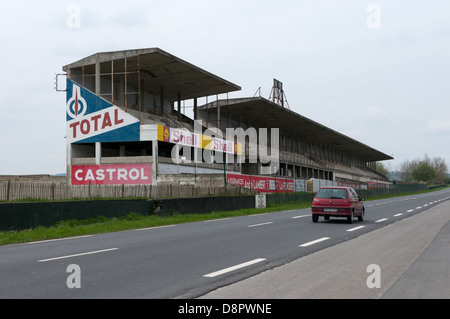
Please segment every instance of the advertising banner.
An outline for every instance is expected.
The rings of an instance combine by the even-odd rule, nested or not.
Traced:
[[[277,178],[271,177],[255,176],[235,174],[227,174],[227,183],[233,184],[250,189],[258,191],[262,193],[279,193],[283,192],[292,193],[295,191],[295,179]]]
[[[224,152],[228,154],[242,155],[242,144],[236,142],[224,140],[225,139],[216,138],[196,133],[192,133],[187,130],[171,128],[166,126],[158,125],[158,141],[164,142],[186,146],[190,147],[206,149],[220,152]]]
[[[117,164],[113,165],[73,165],[71,168],[71,184],[74,185],[131,185],[152,184],[152,164]]]
[[[140,141],[140,123],[138,119],[117,107],[86,89],[77,85],[72,81],[67,79],[67,101],[66,105],[67,137],[68,143],[116,142],[135,141]]]

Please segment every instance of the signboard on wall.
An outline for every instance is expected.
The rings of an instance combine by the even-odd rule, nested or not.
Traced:
[[[91,92],[84,88],[67,79],[66,115],[67,127],[67,142],[69,143],[117,142],[136,141],[140,141],[140,123],[138,119]]]
[[[181,145],[181,146],[185,146],[198,148],[221,152],[225,152],[227,154],[242,155],[242,144],[235,142],[196,133],[192,133],[187,130],[172,128],[166,126],[158,125],[158,141]]]
[[[255,176],[235,174],[227,174],[227,183],[234,184],[243,187],[258,191],[262,193],[271,193],[280,192],[293,193],[295,190],[295,183],[294,179],[278,178],[259,176]]]
[[[71,165],[71,185],[77,185],[135,185],[152,184],[152,164],[117,164],[113,165]]]
[[[260,209],[266,208],[266,195],[256,195],[255,198],[255,208]]]

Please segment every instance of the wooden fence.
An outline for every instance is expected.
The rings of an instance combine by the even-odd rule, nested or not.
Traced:
[[[68,185],[64,183],[53,182],[49,183],[29,181],[0,181],[0,201],[40,200],[52,200],[91,199],[106,198],[110,199],[129,198],[148,198],[152,199],[173,198],[190,198],[210,196],[233,195],[251,195],[256,194],[256,192],[231,184],[225,186],[202,186],[173,184],[151,185],[97,185],[75,186]]]

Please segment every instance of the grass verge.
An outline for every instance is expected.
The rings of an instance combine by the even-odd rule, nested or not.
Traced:
[[[31,229],[19,231],[8,231],[0,232],[0,246],[3,245],[47,240],[89,235],[129,230],[180,224],[235,217],[296,209],[308,208],[312,204],[309,202],[301,202],[299,203],[292,203],[269,207],[262,209],[243,209],[234,211],[214,212],[207,214],[198,214],[163,216],[150,215],[146,216],[133,213],[127,215],[120,218],[113,218],[109,219],[102,217],[93,218],[86,220],[69,220],[60,222],[51,227],[38,227]]]

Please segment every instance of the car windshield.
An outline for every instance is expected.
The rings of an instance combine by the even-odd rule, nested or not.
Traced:
[[[316,198],[323,199],[347,199],[348,197],[347,190],[345,189],[320,189],[316,196]]]

